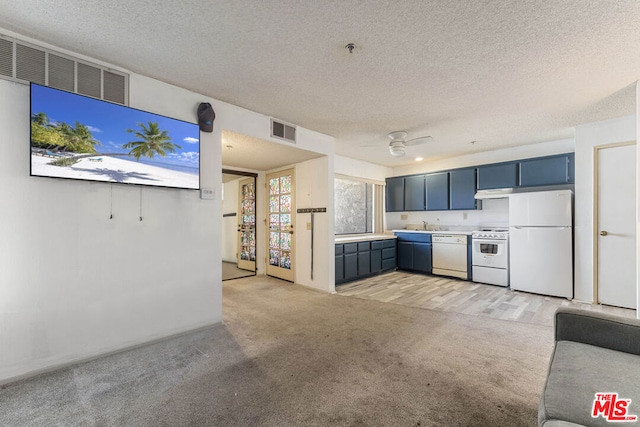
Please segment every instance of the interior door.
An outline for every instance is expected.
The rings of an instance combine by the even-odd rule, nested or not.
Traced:
[[[599,148],[596,153],[597,195],[597,301],[602,304],[631,308],[636,308],[636,230],[635,226],[636,206],[636,144]]]
[[[248,178],[239,181],[238,208],[238,251],[238,268],[255,272],[256,266],[256,209],[255,178]]]
[[[268,261],[266,269],[268,275],[294,282],[294,215],[295,209],[294,188],[294,169],[287,170],[267,175],[267,184],[269,193],[268,204],[268,219],[269,223],[268,232]]]

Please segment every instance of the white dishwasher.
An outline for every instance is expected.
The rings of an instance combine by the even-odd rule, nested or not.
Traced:
[[[432,234],[432,273],[435,275],[440,275],[456,277],[463,279],[468,279],[468,251],[467,242],[468,236],[464,235],[440,234]]]

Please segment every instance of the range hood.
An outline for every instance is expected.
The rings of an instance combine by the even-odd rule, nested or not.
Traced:
[[[500,188],[502,189],[497,189],[481,190],[477,191],[475,195],[475,199],[486,199],[507,198],[513,192],[513,188]]]

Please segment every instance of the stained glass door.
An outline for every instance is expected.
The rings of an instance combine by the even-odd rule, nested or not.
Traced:
[[[256,209],[255,182],[254,178],[240,180],[238,202],[239,200],[238,215],[239,222],[238,227],[238,268],[255,272],[256,250]]]
[[[295,210],[293,169],[267,175],[267,185],[269,194],[268,203],[268,253],[267,274],[289,281],[294,281],[293,267],[294,263],[294,214]]]

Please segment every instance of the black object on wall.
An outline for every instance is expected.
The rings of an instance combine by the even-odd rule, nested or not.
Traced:
[[[199,127],[202,132],[212,132],[213,128],[213,123],[215,119],[215,113],[210,103],[200,103],[197,111],[198,121]]]

